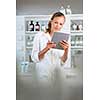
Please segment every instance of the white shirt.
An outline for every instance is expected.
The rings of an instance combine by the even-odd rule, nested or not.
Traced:
[[[31,57],[34,62],[36,63],[36,67],[38,75],[40,78],[47,77],[52,77],[53,73],[55,69],[55,68],[59,67],[57,68],[67,68],[71,66],[69,56],[70,56],[70,52],[69,51],[68,58],[64,64],[63,65],[61,60],[62,59],[60,59],[64,52],[64,50],[52,49],[48,50],[45,54],[43,59],[41,60],[39,60],[38,55],[38,53],[46,47],[48,41],[51,41],[51,37],[50,37],[49,33],[39,33],[35,35],[33,43],[33,48]]]

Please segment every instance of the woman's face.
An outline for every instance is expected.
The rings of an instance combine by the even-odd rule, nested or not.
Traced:
[[[55,32],[60,31],[63,26],[63,25],[65,21],[64,16],[60,16],[62,17],[55,17],[51,22],[51,32]]]

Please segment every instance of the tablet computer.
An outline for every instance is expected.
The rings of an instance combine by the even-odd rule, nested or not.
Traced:
[[[53,37],[52,40],[52,41],[56,43],[57,47],[56,45],[56,49],[63,49],[59,44],[59,43],[61,40],[65,40],[68,41],[69,39],[69,34],[67,33],[59,32],[55,32]]]

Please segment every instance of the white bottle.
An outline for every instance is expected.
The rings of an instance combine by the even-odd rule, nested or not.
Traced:
[[[81,21],[78,26],[80,31],[82,31],[83,30],[83,26]]]
[[[66,13],[65,9],[62,5],[59,11],[65,15]]]
[[[77,24],[73,23],[72,26],[73,30],[76,30],[77,28]]]
[[[44,23],[42,23],[41,26],[41,31],[45,31],[46,28]]]
[[[66,12],[66,14],[72,14],[71,8],[70,5],[67,5]]]

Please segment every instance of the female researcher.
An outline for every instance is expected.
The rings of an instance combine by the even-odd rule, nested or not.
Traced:
[[[54,32],[60,31],[64,24],[65,20],[65,16],[60,12],[55,12],[57,13],[54,13],[52,17],[51,18],[51,19],[48,24],[48,30],[47,28],[46,32],[41,32],[43,33],[36,34],[33,42],[33,46],[32,55],[31,54],[32,60],[36,63],[36,67],[38,75],[40,79],[45,79],[43,78],[49,79],[51,78],[56,67],[60,67],[63,66],[66,61],[67,61],[68,57],[68,52],[69,44],[65,41],[60,41],[60,44],[63,49],[63,50],[54,49],[56,46],[57,45],[53,42],[51,40],[54,34]]]

